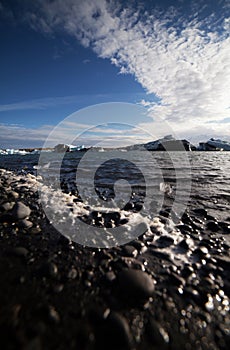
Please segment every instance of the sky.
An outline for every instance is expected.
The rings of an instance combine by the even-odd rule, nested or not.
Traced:
[[[215,136],[230,141],[230,0],[150,0],[146,1],[96,0],[52,0],[0,0],[0,148],[41,147],[54,128],[58,126],[58,137],[51,141],[55,144],[69,135],[83,133],[90,128],[94,128],[94,144],[107,137],[113,137],[122,142],[126,137],[130,143],[147,142],[170,133],[179,138],[186,138],[195,143]],[[103,123],[109,123],[105,133],[105,128],[97,127]],[[98,112],[101,108],[106,117],[101,118]],[[115,122],[119,122],[120,126],[113,127]],[[130,125],[128,133],[124,125]]]

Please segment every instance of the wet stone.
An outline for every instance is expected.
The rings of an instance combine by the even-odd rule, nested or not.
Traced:
[[[31,212],[30,208],[23,203],[21,202],[17,202],[14,206],[11,213],[13,217],[17,220],[24,219],[29,216]]]
[[[120,294],[120,296],[125,298],[126,299],[130,298],[134,300],[139,301],[145,300],[152,296],[154,291],[154,282],[152,278],[146,273],[140,270],[128,269],[124,269],[118,273],[117,279],[118,283],[118,287]]]
[[[202,284],[205,285],[206,285],[210,288],[213,288],[214,286],[214,282],[211,278],[207,277],[204,277],[202,280]]]
[[[41,232],[41,228],[38,226],[30,228],[30,233],[33,234],[37,234]]]
[[[168,278],[169,286],[176,286],[178,287],[182,285],[185,285],[185,279],[183,277],[179,276],[176,274],[172,272],[171,271],[168,275]]]
[[[184,239],[180,242],[179,241],[178,247],[184,250],[184,251],[188,251],[189,249],[189,245],[188,240]]]
[[[203,246],[199,246],[201,247],[199,248],[201,253],[205,255],[209,254],[208,253],[208,251],[207,247]]]
[[[151,249],[151,254],[156,257],[162,260],[166,260],[167,261],[172,262],[172,258],[171,257],[167,252],[163,252],[155,249]]]
[[[111,213],[107,213],[104,218],[105,218],[105,222],[106,220],[109,221],[113,221],[115,225],[118,225],[120,220],[120,213],[118,212],[113,212]]]
[[[207,217],[208,213],[206,209],[202,208],[197,208],[193,210],[194,212],[195,213],[201,216],[206,217]]]
[[[229,234],[230,232],[230,227],[229,223],[225,222],[220,222],[218,223],[221,228],[222,229],[224,234]]]
[[[48,315],[50,320],[55,323],[59,323],[60,322],[60,318],[59,314],[56,309],[52,306],[49,306],[48,311]]]
[[[163,217],[167,218],[171,215],[170,214],[168,211],[164,210],[160,210],[159,215],[163,216]]]
[[[216,222],[217,221],[216,217],[213,216],[209,214],[206,216],[207,221],[215,221]]]
[[[123,247],[122,250],[122,251],[125,256],[132,257],[136,257],[138,252],[137,251],[134,247],[130,245],[127,245]]]
[[[15,191],[9,191],[8,195],[14,198],[14,199],[18,199],[19,198],[19,194]]]
[[[33,223],[31,221],[24,219],[20,221],[20,226],[23,228],[28,229],[32,227],[33,225]]]
[[[131,245],[137,249],[138,251],[145,247],[145,245],[142,241],[138,240],[134,241],[129,244]]]
[[[58,285],[54,285],[52,289],[54,293],[58,293],[57,294],[62,292],[64,288],[64,285],[62,284],[56,284]]]
[[[65,236],[61,235],[58,240],[58,244],[59,244],[66,247],[67,246],[69,246],[72,242],[70,238]]]
[[[159,323],[152,319],[150,319],[147,325],[146,332],[147,330],[147,334],[151,342],[155,346],[160,349],[168,349],[169,337],[168,333],[165,330]]]
[[[184,224],[188,224],[189,225],[190,224],[192,220],[190,216],[186,211],[184,214],[183,214],[181,219]]]
[[[68,273],[68,278],[71,279],[75,279],[76,278],[78,274],[76,269],[75,268],[71,268]]]
[[[116,276],[113,271],[108,271],[110,272],[105,273],[104,277],[107,282],[113,282],[116,278]]]
[[[212,243],[210,239],[205,238],[201,240],[203,241],[200,242],[200,246],[203,246],[207,248],[208,249],[211,247]]]
[[[132,348],[132,337],[130,328],[127,320],[124,316],[117,312],[111,311],[104,321],[100,319],[95,323],[96,347],[98,349],[111,349],[115,350],[122,349],[127,349],[127,350]]]
[[[226,256],[221,256],[216,259],[217,261],[217,265],[223,268],[227,271],[229,271],[230,269],[230,257]]]
[[[130,202],[129,202],[124,206],[123,210],[128,211],[135,209],[134,208],[134,204]]]
[[[220,228],[217,222],[215,221],[208,221],[206,225],[207,229],[213,231],[213,232],[217,232]]]
[[[29,252],[26,248],[22,247],[16,247],[11,249],[10,249],[9,253],[15,256],[22,257],[24,258],[27,257],[27,256]]]
[[[143,205],[139,203],[135,203],[134,207],[134,211],[137,212],[141,211],[143,207]]]
[[[124,218],[122,218],[119,223],[120,225],[124,225],[128,223],[128,219]]]
[[[184,224],[180,224],[176,226],[182,233],[190,233],[194,230],[193,229],[191,225]]]
[[[58,270],[57,265],[52,262],[47,262],[43,264],[42,264],[38,270],[39,275],[41,275],[45,277],[50,277],[55,278],[57,275],[58,274]]]
[[[181,274],[183,278],[187,278],[194,273],[194,270],[192,266],[188,265],[189,266],[185,266],[181,273]]]
[[[163,248],[168,247],[174,243],[174,239],[168,236],[160,236],[159,240],[158,238],[157,241],[156,240],[158,247]]]
[[[208,253],[208,249],[206,248],[207,247],[201,246],[197,248],[193,251],[192,256],[198,259],[198,260],[201,259],[206,258],[206,257]]]
[[[12,209],[15,203],[11,202],[6,202],[2,204],[1,203],[0,210],[3,211],[7,211]]]

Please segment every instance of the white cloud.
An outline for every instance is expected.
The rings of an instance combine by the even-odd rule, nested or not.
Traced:
[[[93,146],[114,147],[128,145],[136,143],[141,143],[146,141],[146,134],[140,129],[135,130],[130,126],[124,129],[118,129],[119,125],[107,124],[109,125],[104,124],[96,126],[88,124],[78,123],[74,115],[69,119],[65,120],[56,126],[52,125],[43,125],[37,128],[30,128],[15,124],[0,124],[1,133],[0,136],[0,149],[10,148],[37,147],[42,147],[45,143],[45,147],[52,147],[59,143],[73,144],[78,145],[83,144],[89,146]],[[123,123],[120,127],[124,127]]]
[[[0,105],[0,112],[4,112],[17,110],[34,110],[45,109],[49,107],[54,107],[62,105],[67,105],[69,104],[78,102],[88,98],[90,96],[85,94],[80,94],[82,95],[69,96],[51,97],[47,97],[39,99],[26,101],[17,102],[17,103],[6,104]]]
[[[213,1],[191,1],[186,10],[187,14],[180,9],[186,4],[182,1],[177,2],[177,8],[172,6],[164,10],[157,7],[148,12],[130,7],[125,8],[117,1],[97,0],[93,1],[59,0],[47,1],[39,0],[31,6],[24,18],[35,29],[52,35],[62,31],[74,37],[86,47],[91,47],[100,57],[110,59],[112,64],[116,65],[122,74],[132,73],[147,93],[157,95],[161,103],[150,106],[147,101],[143,102],[150,110],[150,115],[154,118],[160,118],[169,122],[174,130],[182,135],[201,133],[224,135],[230,135],[229,123],[224,125],[217,122],[230,117],[230,39],[229,35],[230,17],[229,12],[230,6],[228,0],[220,0],[213,5]],[[54,101],[49,100],[36,103],[0,106],[0,111],[29,108],[42,108],[44,103],[50,105]],[[215,5],[218,10],[215,14]]]
[[[116,4],[103,0],[77,2],[73,0],[66,1],[57,0],[50,2],[41,2],[43,16],[30,15],[37,27],[46,32],[54,32],[61,29],[74,36],[85,46],[90,46],[101,58],[109,58],[111,62],[120,68],[120,73],[132,73],[147,91],[156,95],[160,98],[161,104],[152,106],[151,115],[160,117],[169,121],[176,130],[199,124],[207,128],[206,122],[213,120],[220,120],[230,116],[230,48],[229,27],[230,19],[224,14],[209,13],[202,17],[202,13],[208,12],[208,2],[204,3],[204,7],[194,6],[198,4],[193,2],[192,12],[186,18],[178,9],[171,7],[163,12],[156,9],[149,13],[142,15],[130,8],[123,9]],[[224,2],[226,10],[228,4]]]

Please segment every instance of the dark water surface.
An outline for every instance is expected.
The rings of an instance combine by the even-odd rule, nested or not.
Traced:
[[[66,153],[62,162],[57,160],[57,154],[53,153],[47,153],[42,161],[42,166],[48,167],[45,173],[49,175],[51,183],[55,180],[58,182],[61,176],[61,183],[65,183],[65,189],[70,191],[77,188],[78,182],[83,182],[85,187],[93,185],[86,182],[92,179],[88,174],[94,173],[94,179],[95,195],[107,197],[114,197],[114,183],[118,180],[126,180],[130,185],[134,193],[139,191],[139,196],[145,197],[146,185],[152,187],[153,189],[163,182],[163,191],[168,192],[173,195],[177,190],[177,195],[185,196],[189,196],[189,207],[193,208],[198,207],[204,207],[215,216],[219,219],[223,218],[229,215],[230,192],[230,152],[176,152],[169,154],[166,152],[156,152],[152,153],[152,161],[145,162],[145,158],[136,160],[132,158],[132,162],[124,159],[111,159],[103,163],[100,152],[94,152],[92,162],[92,157],[81,166],[81,178],[76,182],[76,170],[81,159],[86,153]],[[9,155],[7,156],[0,156],[0,167],[19,172],[23,171],[37,174],[37,165],[39,161],[39,155]],[[191,180],[191,190],[187,183]],[[125,152],[123,158],[127,158]],[[141,157],[139,153],[136,157]]]

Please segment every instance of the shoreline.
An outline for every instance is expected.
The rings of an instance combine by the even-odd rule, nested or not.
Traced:
[[[1,168],[0,199],[0,278],[1,288],[0,345],[6,344],[5,349],[134,349],[226,349],[230,346],[229,329],[229,303],[230,281],[228,274],[230,263],[229,246],[224,239],[224,235],[229,235],[230,220],[216,222],[204,208],[196,208],[184,214],[181,223],[171,229],[179,234],[173,237],[170,227],[173,223],[167,210],[161,212],[158,223],[135,240],[125,245],[107,249],[87,248],[75,243],[58,233],[48,221],[40,205],[36,187],[37,181],[35,176],[29,174],[19,175]]]

